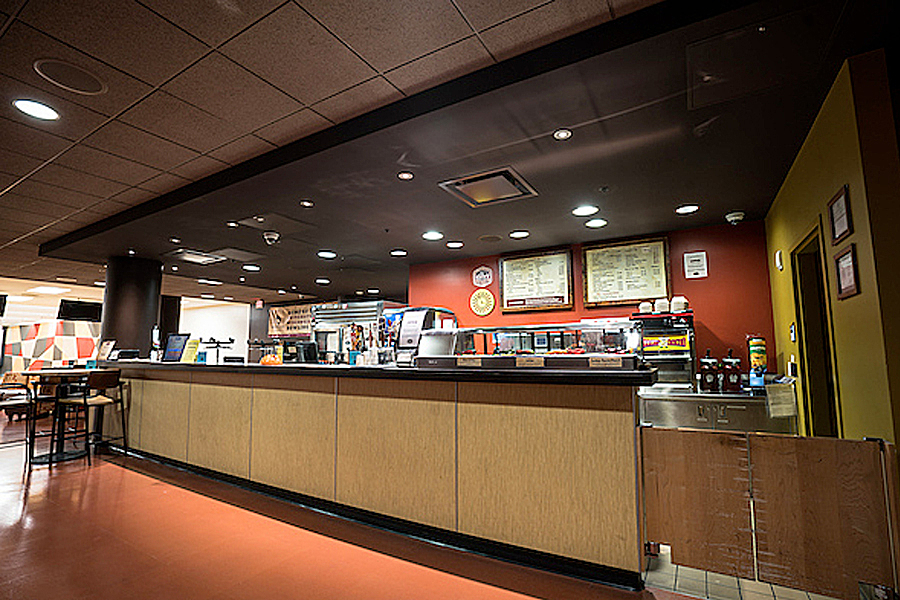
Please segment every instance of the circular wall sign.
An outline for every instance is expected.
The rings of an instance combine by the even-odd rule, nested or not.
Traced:
[[[473,285],[482,288],[489,286],[493,281],[493,269],[486,265],[482,265],[472,270],[472,277]]]
[[[478,316],[487,316],[493,311],[495,304],[495,299],[493,294],[490,290],[482,288],[474,291],[470,298],[470,307],[474,314]]]

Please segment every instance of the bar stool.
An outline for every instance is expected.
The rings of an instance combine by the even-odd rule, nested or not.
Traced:
[[[71,434],[64,434],[58,442],[62,451],[66,439],[83,438],[89,466],[91,462],[90,446],[116,439],[122,439],[126,455],[128,450],[127,428],[125,412],[123,388],[119,370],[102,370],[89,373],[84,384],[70,385],[69,395],[58,399],[59,410],[54,413],[56,418],[65,418],[64,411],[71,410],[76,413],[76,421]],[[122,432],[122,436],[102,436],[102,409],[111,405],[119,405]],[[97,408],[95,430],[91,432],[89,426],[90,408]],[[77,424],[79,411],[83,411],[84,427],[79,430]]]

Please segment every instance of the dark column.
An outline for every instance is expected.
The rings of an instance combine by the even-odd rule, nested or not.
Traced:
[[[181,298],[178,296],[161,295],[160,299],[159,318],[158,322],[159,326],[160,341],[161,349],[165,350],[165,346],[169,334],[179,333]]]
[[[138,349],[141,357],[149,357],[152,329],[157,322],[160,299],[161,275],[161,263],[156,260],[132,257],[111,257],[107,263],[101,334],[101,340],[115,339],[117,349]]]

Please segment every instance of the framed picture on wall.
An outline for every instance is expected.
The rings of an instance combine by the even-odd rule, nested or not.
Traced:
[[[837,296],[840,301],[859,293],[858,274],[857,261],[855,249],[855,244],[850,244],[847,248],[837,254],[834,259],[835,262],[837,287]]]
[[[841,189],[831,200],[828,204],[828,211],[831,228],[832,245],[835,245],[853,233],[853,227],[849,199],[849,188],[845,184]]]

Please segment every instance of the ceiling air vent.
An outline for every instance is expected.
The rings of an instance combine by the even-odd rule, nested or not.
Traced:
[[[214,264],[228,259],[224,256],[202,252],[185,248],[180,248],[166,254],[166,255],[177,259],[196,264],[205,265]]]
[[[504,202],[537,196],[536,190],[532,187],[510,166],[439,183],[440,187],[463,201],[472,207],[477,207],[500,202]]]

